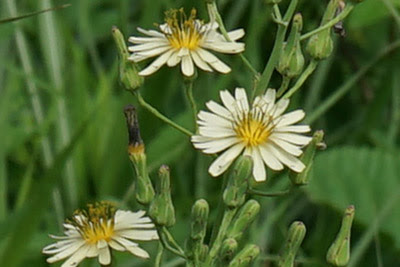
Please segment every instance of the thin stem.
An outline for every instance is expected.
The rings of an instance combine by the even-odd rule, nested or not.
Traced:
[[[341,13],[333,19],[325,24],[307,33],[303,34],[300,38],[301,41],[309,38],[317,33],[334,26],[337,23],[345,18],[351,11],[354,7],[353,4],[349,3],[348,3]]]
[[[157,231],[158,233],[159,239],[164,248],[171,252],[172,253],[176,255],[185,259],[186,257],[185,255],[176,249],[170,246],[170,245],[167,240],[166,241],[163,231],[162,233],[162,228],[157,227]]]
[[[400,14],[396,8],[391,1],[387,0],[381,0],[387,8],[391,14],[395,21],[400,31]]]
[[[273,49],[270,56],[265,68],[252,94],[252,99],[254,99],[255,95],[263,93],[267,87],[270,81],[272,75],[280,56],[281,50],[282,52],[282,47],[287,29],[287,26],[278,23],[278,28]],[[289,6],[283,19],[284,22],[289,22],[292,17],[298,2],[298,0],[292,0]]]
[[[392,98],[392,109],[390,123],[389,122],[388,138],[389,144],[393,145],[396,141],[396,138],[400,129],[400,79],[399,77],[396,73],[393,77]],[[395,70],[400,71],[400,67]]]
[[[223,197],[223,193],[227,185],[228,181],[228,177],[226,173],[225,173],[223,177],[223,181],[222,183],[219,202],[217,208],[217,218],[215,223],[213,226],[211,234],[210,243],[210,244],[213,243],[217,235],[218,227],[221,223],[223,216],[224,206]]]
[[[284,94],[283,98],[290,98],[304,83],[307,79],[314,71],[318,63],[318,61],[312,59],[311,61],[305,70],[298,79],[293,87],[289,89],[285,95]],[[279,94],[278,97],[280,96]]]
[[[197,132],[197,122],[196,124],[197,116],[197,105],[193,96],[193,81],[192,79],[185,82],[185,88],[186,96],[191,107],[192,112],[193,116],[193,121],[195,125],[195,132]]]
[[[304,122],[308,124],[312,123],[321,116],[328,110],[349,91],[358,81],[365,74],[379,61],[393,51],[400,48],[400,40],[392,43],[385,48],[376,56],[372,60],[366,64],[354,75],[341,86],[332,94],[318,107],[306,118]]]
[[[144,100],[139,92],[136,92],[135,94],[139,103],[142,107],[146,109],[156,117],[168,124],[174,128],[188,136],[192,136],[194,134],[190,132],[190,131],[179,125],[174,122],[162,114],[148,103]]]
[[[266,197],[276,197],[283,196],[289,194],[292,190],[292,188],[287,189],[287,190],[275,192],[266,192],[258,190],[256,190],[251,188],[247,190],[248,194],[251,194]]]
[[[280,97],[287,89],[290,83],[291,79],[291,78],[287,76],[283,76],[282,78],[282,82],[280,87],[277,93],[277,97]]]
[[[158,248],[157,254],[155,260],[154,267],[160,267],[162,262],[162,258],[164,250],[164,247],[161,243],[160,245],[159,243]]]
[[[232,209],[226,207],[222,221],[219,227],[219,230],[217,235],[214,241],[211,246],[208,257],[207,258],[205,267],[206,266],[212,266],[212,263],[217,254],[224,239],[227,230],[237,210],[236,208]]]
[[[212,5],[211,3],[211,7],[213,10],[215,15],[215,19],[219,26],[221,32],[227,41],[232,42],[232,41],[229,36],[224,24],[221,16],[219,13],[216,3],[216,1],[213,1]],[[253,75],[257,76],[259,75],[258,71],[254,68],[247,58],[245,57],[243,53],[240,53],[239,56],[245,65],[253,74]]]
[[[172,244],[180,253],[184,255],[185,254],[183,249],[180,247],[171,234],[166,227],[162,227],[162,230],[163,232],[166,236],[168,240],[168,242]]]

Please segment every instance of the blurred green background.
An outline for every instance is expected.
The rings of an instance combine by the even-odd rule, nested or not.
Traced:
[[[197,8],[200,17],[206,21],[207,16],[203,1],[140,0],[89,0],[57,1],[1,0],[0,5],[0,18],[6,18],[67,3],[72,4],[68,8],[25,19],[17,23],[0,24],[0,266],[48,266],[40,250],[52,241],[47,234],[61,234],[62,221],[89,201],[110,200],[118,202],[124,208],[141,209],[128,192],[134,177],[126,152],[127,136],[123,107],[136,101],[118,82],[118,65],[116,49],[111,36],[111,26],[117,25],[126,36],[138,34],[136,27],[150,28],[163,21],[163,12],[170,8]],[[273,266],[282,244],[289,224],[294,220],[304,220],[308,232],[299,255],[301,266],[325,266],[325,253],[338,231],[343,210],[351,203],[356,207],[355,224],[353,228],[351,266],[400,266],[400,169],[399,136],[400,114],[400,51],[398,41],[400,37],[400,2],[396,0],[366,0],[357,6],[345,22],[346,38],[335,37],[335,50],[330,58],[320,63],[316,71],[291,101],[291,109],[301,107],[311,116],[329,99],[329,110],[312,119],[312,129],[324,129],[328,148],[317,155],[310,185],[289,196],[271,199],[260,199],[262,206],[260,215],[249,231],[247,238],[260,246],[262,251],[254,266]],[[177,224],[171,230],[182,245],[188,233],[190,208],[196,198],[206,198],[210,204],[212,221],[220,192],[221,180],[211,178],[206,171],[211,159],[195,151],[187,137],[167,126],[139,107],[139,116],[142,134],[147,150],[149,167],[154,178],[161,164],[168,164],[172,171],[173,200],[177,211]],[[272,47],[277,26],[271,20],[270,9],[262,0],[219,0],[218,5],[228,29],[245,28],[246,55],[257,70],[262,71]],[[163,68],[147,79],[141,91],[145,99],[169,117],[192,129],[191,114],[185,101],[182,78],[178,68]],[[234,69],[229,75],[200,72],[193,89],[200,108],[209,99],[218,100],[218,90],[239,86],[251,89],[252,77],[238,57],[218,55]],[[328,1],[300,1],[298,11],[304,15],[304,33],[317,27]],[[126,254],[117,254],[117,266],[151,266],[153,260],[143,261]],[[289,180],[283,175],[260,187],[271,190],[286,186]],[[164,259],[164,266],[176,266],[183,263],[169,254]],[[281,79],[276,72],[269,87],[278,88]],[[156,242],[142,245],[155,257]],[[82,266],[96,266],[96,260],[87,260]],[[283,0],[281,5],[284,9],[289,1]]]

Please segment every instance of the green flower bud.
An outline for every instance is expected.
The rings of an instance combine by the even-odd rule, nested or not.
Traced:
[[[289,229],[284,248],[281,254],[280,261],[279,259],[278,266],[281,267],[293,267],[296,254],[305,236],[306,230],[305,226],[302,222],[298,221],[294,221],[296,222],[293,222]]]
[[[236,240],[232,238],[227,238],[229,239],[224,240],[220,249],[220,259],[222,263],[224,266],[231,261],[238,248],[238,244]]]
[[[249,200],[241,207],[239,211],[236,215],[234,219],[232,224],[230,226],[227,231],[227,237],[233,238],[237,240],[238,240],[242,237],[243,233],[248,226],[252,223],[258,214],[260,209],[260,205],[256,200],[250,199],[252,200]]]
[[[197,240],[201,240],[201,243],[202,242],[206,234],[206,230],[209,211],[209,206],[206,200],[202,199],[196,201],[192,208],[191,221],[191,238]]]
[[[315,154],[315,151],[320,148],[319,147],[322,141],[324,134],[325,133],[321,130],[314,132],[312,140],[307,147],[304,152],[300,159],[305,165],[306,167],[301,173],[297,173],[292,171],[288,174],[291,180],[294,185],[304,185],[308,184],[310,175],[310,171],[312,167]]]
[[[289,78],[293,78],[301,74],[304,66],[304,57],[302,53],[301,48],[300,40],[302,27],[303,23],[302,21],[302,17],[300,13],[299,13],[294,16],[290,33],[288,39],[287,43],[283,46],[281,54],[280,59],[276,68],[280,74]]]
[[[128,129],[129,139],[128,152],[130,160],[133,165],[134,166],[137,178],[136,181],[136,198],[138,202],[144,205],[149,204],[152,200],[154,196],[154,190],[148,173],[146,159],[145,148],[142,138],[141,140],[139,125],[136,110],[132,105],[127,105],[124,110],[125,115]]]
[[[335,240],[329,249],[326,258],[327,262],[335,266],[345,266],[348,264],[350,257],[350,242],[351,228],[355,213],[355,209],[353,205],[350,205],[345,211],[342,221],[341,227],[337,236]]]
[[[321,60],[329,57],[333,50],[333,41],[331,37],[331,28],[327,29],[317,33],[311,37],[307,45],[306,50],[314,59]],[[322,26],[334,18],[336,11],[339,6],[340,0],[331,0],[328,5],[321,22],[321,26]]]
[[[159,168],[159,177],[157,185],[157,193],[150,205],[149,212],[149,216],[153,219],[156,224],[169,227],[175,224],[175,212],[171,197],[170,182],[170,174],[168,166],[164,165]]]
[[[144,78],[139,75],[139,67],[132,61],[128,60],[129,54],[128,49],[127,49],[124,36],[118,28],[114,26],[112,29],[112,33],[113,37],[118,49],[119,61],[119,69],[120,81],[124,86],[126,90],[131,91],[135,91],[143,84]]]
[[[230,261],[229,267],[245,267],[249,266],[252,261],[259,255],[260,251],[259,247],[253,244],[249,244],[244,247],[234,258],[231,262]]]
[[[230,173],[228,179],[228,183],[226,188],[223,194],[223,199],[225,204],[230,207],[237,207],[243,204],[245,200],[245,195],[248,188],[248,180],[251,175],[252,171],[252,159],[248,156],[240,156],[236,161],[235,165],[233,169]]]

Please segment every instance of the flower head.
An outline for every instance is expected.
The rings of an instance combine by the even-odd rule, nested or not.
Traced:
[[[214,70],[223,73],[227,73],[231,70],[228,66],[207,50],[212,50],[223,53],[234,54],[244,51],[244,43],[234,42],[244,36],[244,29],[238,29],[228,33],[229,37],[232,41],[227,41],[222,34],[217,32],[218,24],[214,22],[206,23],[196,19],[196,10],[192,9],[190,16],[186,16],[183,9],[166,11],[166,18],[164,24],[159,25],[159,31],[138,28],[138,31],[150,37],[130,37],[129,41],[135,45],[129,47],[128,50],[133,53],[128,59],[138,62],[152,57],[159,56],[149,66],[142,70],[139,74],[143,76],[150,75],[156,71],[165,64],[171,67],[181,63],[181,67],[182,73],[186,76],[192,76],[194,73],[194,64],[201,69],[210,72]]]
[[[266,174],[265,165],[274,170],[282,170],[285,165],[294,171],[301,172],[306,166],[296,157],[302,154],[301,148],[309,143],[311,138],[300,134],[310,131],[310,127],[306,125],[292,125],[303,119],[305,113],[301,110],[296,110],[282,115],[289,105],[289,99],[281,99],[276,102],[276,91],[269,88],[264,95],[256,97],[252,105],[250,106],[244,88],[236,88],[234,97],[227,91],[220,91],[220,97],[224,106],[210,100],[206,105],[211,112],[200,111],[198,115],[199,135],[192,136],[192,141],[195,147],[207,154],[212,154],[224,151],[209,167],[209,173],[213,176],[218,176],[227,170],[236,157],[242,153],[251,156],[254,163],[253,168],[253,175],[256,181],[266,181]]]
[[[72,218],[64,223],[65,236],[55,236],[51,235],[51,237],[59,241],[45,247],[42,252],[46,254],[56,254],[47,259],[47,263],[51,263],[68,258],[61,267],[76,266],[85,258],[98,257],[101,265],[109,265],[111,261],[111,257],[110,248],[120,251],[127,251],[141,258],[148,258],[149,256],[147,252],[139,247],[139,245],[131,240],[154,240],[158,239],[157,231],[153,229],[154,225],[149,218],[144,216],[145,212],[143,211],[134,212],[121,210],[116,210],[114,206],[108,202],[101,202],[93,205],[89,204],[87,210],[80,210],[76,211]]]

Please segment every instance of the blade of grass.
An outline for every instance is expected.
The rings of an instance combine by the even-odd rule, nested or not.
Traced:
[[[324,101],[306,118],[304,122],[308,124],[312,123],[320,117],[344,96],[348,92],[349,92],[358,81],[364,75],[383,58],[392,52],[400,47],[400,40],[392,43],[386,47],[376,56],[372,60],[367,63],[355,74],[350,78],[332,94]]]
[[[9,18],[1,19],[0,20],[0,24],[7,23],[23,19],[38,15],[46,12],[53,11],[66,8],[72,5],[69,4],[65,4],[63,5],[51,8],[47,8],[42,10],[33,12],[18,16]]]
[[[0,151],[0,221],[2,221],[6,218],[7,214],[7,175],[5,163],[5,157],[3,151]]]
[[[57,120],[59,132],[59,145],[62,147],[69,143],[70,136],[70,132],[68,120],[68,114],[66,108],[63,75],[62,50],[59,41],[61,37],[60,33],[58,31],[56,22],[53,13],[47,13],[40,17],[40,25],[41,41],[43,48],[44,54],[46,58],[47,68],[51,78],[54,88],[57,93],[58,97],[55,98],[58,112],[58,118]],[[78,200],[75,179],[76,178],[74,165],[72,159],[69,159],[66,164],[65,168],[65,172],[63,176],[67,194],[68,203],[70,207],[76,207]],[[41,8],[48,9],[50,6],[50,0],[44,0],[39,2],[41,3]]]

